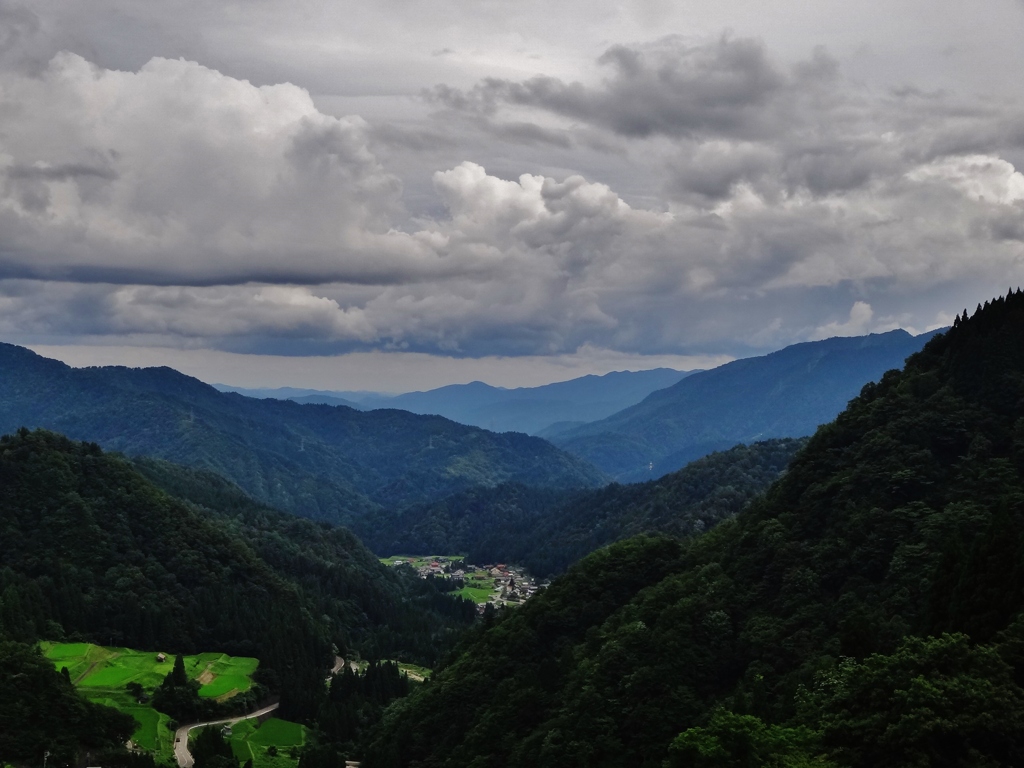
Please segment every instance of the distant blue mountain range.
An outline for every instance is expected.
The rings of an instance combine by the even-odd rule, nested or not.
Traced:
[[[536,434],[553,427],[563,428],[602,419],[639,402],[653,392],[672,385],[694,372],[660,368],[638,372],[622,371],[599,376],[591,375],[541,386],[506,389],[477,381],[466,384],[451,385],[428,391],[391,395],[363,392],[327,391],[291,388],[269,389],[243,389],[220,384],[215,386],[223,391],[232,391],[252,397],[287,399],[298,402],[343,405],[361,410],[392,408],[419,414],[440,415],[457,422],[498,432],[518,432]]]
[[[232,389],[243,394],[354,407],[363,410],[387,408],[444,416],[454,421],[499,432],[514,431],[536,435],[585,460],[622,482],[638,482],[660,477],[714,451],[773,438],[806,436],[836,417],[867,382],[877,381],[888,369],[901,368],[906,358],[919,350],[939,330],[916,336],[902,330],[857,337],[840,337],[793,345],[767,355],[737,360],[711,370],[683,372],[664,368],[638,372],[618,372],[530,388],[504,389],[477,382],[397,395],[385,395],[363,392],[329,392],[299,389],[255,390]]]

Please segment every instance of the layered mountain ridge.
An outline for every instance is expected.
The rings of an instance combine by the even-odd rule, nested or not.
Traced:
[[[694,372],[660,368],[640,371],[619,371],[601,375],[591,375],[534,387],[505,388],[492,386],[480,381],[449,385],[430,390],[391,395],[362,392],[341,392],[306,390],[287,387],[275,389],[248,389],[216,385],[221,391],[234,391],[250,397],[289,399],[295,402],[350,406],[362,410],[395,408],[423,415],[439,415],[457,422],[498,432],[513,431],[539,435],[557,425],[591,422],[606,417],[640,401],[652,392],[671,385]]]
[[[598,485],[606,479],[597,469],[537,438],[512,433],[499,435],[434,416],[420,416],[393,409],[364,413],[348,408],[254,399],[223,392],[169,368],[134,369],[117,367],[75,369],[12,345],[0,345],[0,434],[23,426],[45,428],[131,455],[145,455],[212,470],[234,482],[258,500],[310,518],[347,522],[386,506],[398,507],[447,495],[464,488],[516,481],[551,487],[581,487]]]

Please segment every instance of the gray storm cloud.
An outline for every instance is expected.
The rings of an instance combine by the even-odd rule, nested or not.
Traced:
[[[600,88],[590,88],[578,82],[568,83],[546,75],[519,82],[490,78],[466,92],[441,86],[427,95],[453,108],[492,114],[504,103],[537,107],[571,118],[600,124],[623,136],[646,137],[655,134],[682,136],[711,132],[722,136],[751,137],[773,129],[765,123],[768,116],[765,106],[776,101],[775,94],[793,85],[771,64],[760,41],[722,38],[713,44],[691,46],[676,40],[666,40],[652,53],[620,45],[608,49],[597,61],[613,71]]]
[[[835,333],[861,333],[904,325],[919,330],[948,321],[946,301],[969,291],[1002,290],[1024,278],[1024,179],[1012,162],[1024,147],[1019,105],[909,90],[881,92],[847,80],[838,61],[820,49],[794,64],[781,64],[760,40],[725,35],[702,41],[679,37],[609,47],[577,81],[549,75],[484,79],[470,87],[438,86],[426,92],[432,116],[399,125],[328,115],[305,88],[290,84],[258,85],[186,59],[152,58],[134,69],[108,69],[66,50],[32,68],[22,52],[0,74],[0,327],[8,337],[112,339],[254,351],[400,349],[460,355],[558,355],[587,346],[642,353],[758,348]],[[400,157],[429,165],[431,211],[409,213]],[[0,41],[11,52],[33,35],[33,16],[20,14],[18,28]],[[594,173],[574,165],[579,157],[593,162]]]
[[[6,74],[2,83],[4,103],[21,107],[3,118],[4,135],[0,157],[0,238],[5,254],[2,269],[7,276],[122,282],[185,283],[368,281],[378,283],[448,270],[413,239],[389,230],[400,209],[401,182],[383,169],[366,144],[364,123],[358,118],[337,119],[318,112],[306,91],[291,85],[256,87],[191,62],[154,58],[137,72],[106,71],[73,54],[61,53],[37,76]]]

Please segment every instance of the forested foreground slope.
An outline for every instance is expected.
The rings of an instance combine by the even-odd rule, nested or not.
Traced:
[[[52,766],[73,764],[77,756],[85,752],[94,761],[123,768],[153,768],[146,760],[131,760],[122,747],[137,725],[132,718],[111,708],[90,703],[80,696],[69,679],[55,670],[53,665],[34,648],[25,644],[0,639],[0,764],[33,765],[42,763],[44,753],[48,754]]]
[[[834,422],[819,429],[782,478],[742,514],[689,544],[663,538],[635,538],[593,553],[531,602],[471,637],[433,683],[392,708],[368,748],[363,766],[694,766],[1010,766],[1024,763],[1024,328],[1024,295],[1018,292],[978,310],[908,360],[906,367],[867,387]]]
[[[534,575],[544,577],[563,572],[568,566],[599,547],[636,534],[660,532],[682,537],[699,533],[738,513],[748,502],[780,476],[804,440],[781,439],[740,446],[696,460],[683,469],[656,480],[630,485],[613,484],[597,490],[559,491],[512,484],[468,490],[439,501],[362,519],[356,529],[363,540],[380,555],[467,552],[471,562],[514,562],[526,566]]]
[[[385,506],[398,506],[439,498],[468,487],[518,481],[540,486],[575,487],[599,485],[605,478],[598,470],[540,439],[520,434],[496,434],[434,416],[421,416],[397,410],[361,412],[345,407],[300,404],[279,400],[258,400],[218,390],[169,368],[134,369],[119,367],[75,369],[17,346],[0,343],[0,434],[23,426],[44,428],[132,455],[146,455],[215,471],[266,504],[310,518],[345,523]]]
[[[430,584],[387,569],[348,531],[290,516],[259,505],[220,478],[147,459],[143,466],[189,501],[162,492],[125,459],[103,453],[96,444],[74,442],[53,433],[23,430],[0,439],[0,637],[24,642],[71,637],[107,644],[190,653],[212,650],[260,658],[263,684],[281,693],[283,713],[299,719],[314,716],[322,700],[324,674],[334,660],[332,645],[357,648],[368,655],[394,656],[429,665],[446,647],[446,640],[474,619],[474,608],[433,591]]]

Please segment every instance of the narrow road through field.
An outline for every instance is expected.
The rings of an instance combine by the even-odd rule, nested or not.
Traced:
[[[179,727],[175,734],[175,743],[174,747],[175,755],[179,768],[192,768],[194,760],[188,748],[188,735],[191,730],[211,725],[220,725],[233,724],[243,720],[256,718],[269,713],[277,709],[280,704],[276,703],[246,715],[205,722],[186,725]]]
[[[199,723],[185,725],[178,728],[175,734],[174,752],[179,768],[192,768],[194,760],[188,748],[188,735],[191,730],[212,725],[220,725],[233,724],[242,720],[257,718],[276,710],[280,704],[276,703],[247,715]],[[344,666],[346,662],[342,657],[336,655],[334,665],[331,670],[331,674],[337,674]],[[348,766],[358,766],[358,763],[349,762]]]

